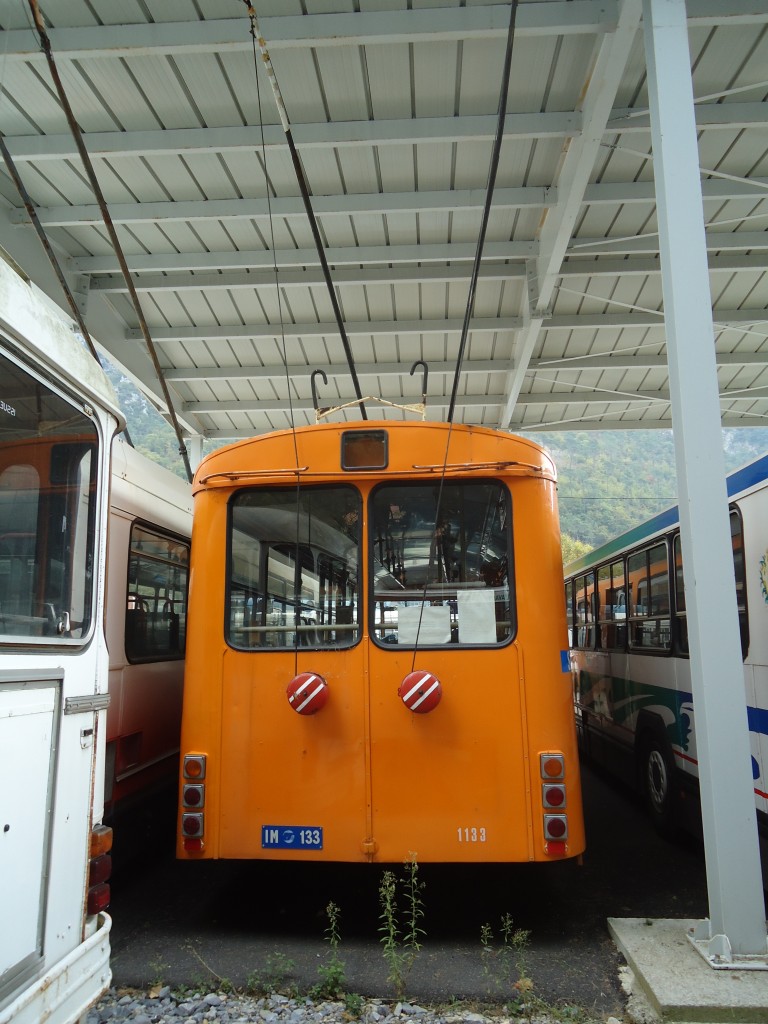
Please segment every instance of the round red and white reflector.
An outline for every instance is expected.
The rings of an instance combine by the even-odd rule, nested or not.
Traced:
[[[440,681],[432,674],[423,670],[409,673],[399,686],[398,693],[406,707],[416,713],[426,713],[431,711],[439,704],[442,694],[442,687]]]
[[[325,705],[328,697],[328,684],[323,677],[315,673],[307,672],[298,674],[289,684],[286,691],[289,703],[293,710],[302,715],[313,715]]]

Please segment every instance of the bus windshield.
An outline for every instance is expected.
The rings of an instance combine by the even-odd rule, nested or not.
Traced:
[[[382,644],[441,646],[445,644],[490,645],[506,642],[513,634],[510,580],[511,542],[509,492],[500,482],[444,483],[441,494],[439,485],[402,483],[381,485],[374,493],[372,510],[373,602],[372,636]]]
[[[361,499],[357,489],[347,486],[317,486],[298,489],[270,488],[246,490],[235,495],[230,507],[229,548],[229,580],[227,606],[228,639],[232,646],[242,648],[346,647],[355,643],[359,636],[359,595]]]
[[[92,615],[93,558],[96,516],[97,430],[91,419],[79,408],[9,359],[0,354],[0,588],[0,642],[79,642],[87,636]]]

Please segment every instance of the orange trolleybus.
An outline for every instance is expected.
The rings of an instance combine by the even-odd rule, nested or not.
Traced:
[[[230,858],[400,862],[412,853],[422,862],[546,862],[580,855],[585,845],[568,658],[554,464],[537,444],[489,429],[436,423],[367,422],[326,424],[259,436],[216,451],[202,462],[196,474],[182,742],[178,855],[183,858]]]

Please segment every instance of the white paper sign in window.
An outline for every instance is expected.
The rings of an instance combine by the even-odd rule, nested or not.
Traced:
[[[400,607],[398,615],[398,643],[408,645],[413,645],[417,643],[421,646],[431,646],[451,643],[450,607],[446,604],[445,606],[437,607],[430,606]]]
[[[457,590],[457,601],[459,632],[459,641],[464,644],[496,644],[497,638],[495,611],[495,592],[493,588],[485,589]]]

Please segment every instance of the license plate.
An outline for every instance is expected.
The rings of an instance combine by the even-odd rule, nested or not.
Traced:
[[[323,850],[323,829],[319,827],[262,825],[262,849],[278,849]]]

